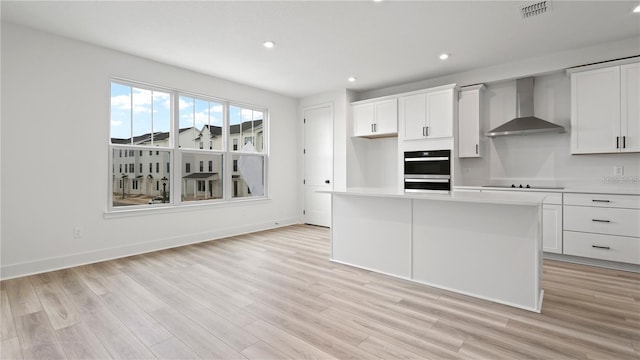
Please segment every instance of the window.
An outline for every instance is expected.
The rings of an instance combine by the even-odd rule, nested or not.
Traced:
[[[111,82],[110,152],[112,181],[110,187],[113,191],[110,208],[133,205],[148,207],[151,199],[170,191],[169,187],[175,187],[175,196],[168,196],[172,205],[204,200],[231,200],[235,198],[264,196],[267,155],[265,151],[265,138],[266,110],[201,96],[190,95],[156,87],[115,80]],[[198,172],[192,172],[191,164],[198,164]],[[144,174],[143,158],[149,169],[148,173]],[[225,189],[225,184],[233,185],[231,189]],[[185,164],[176,168],[174,164]]]

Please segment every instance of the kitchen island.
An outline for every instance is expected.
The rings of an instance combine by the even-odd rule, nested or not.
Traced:
[[[347,191],[332,191],[331,260],[337,262],[386,274],[431,286],[464,294],[540,313],[543,292],[540,286],[542,262],[541,222],[542,216],[542,197],[533,195],[503,196],[496,194],[457,192],[449,194],[407,194],[388,191],[361,189],[351,189]]]

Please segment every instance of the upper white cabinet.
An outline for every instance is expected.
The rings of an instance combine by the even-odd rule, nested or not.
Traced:
[[[440,87],[429,89],[419,92],[408,94],[400,98],[400,119],[404,126],[404,140],[442,138],[453,137],[454,97],[454,84]]]
[[[578,72],[572,72],[571,77],[571,104],[572,108],[571,117],[571,154],[630,152],[640,152],[640,63],[628,64]]]
[[[480,128],[482,112],[482,95],[484,88],[484,84],[465,87],[459,91],[458,96],[458,156],[462,158],[477,157],[481,157],[480,140]]]
[[[398,131],[398,104],[396,98],[353,105],[354,132],[354,136],[367,137],[373,137],[396,136]]]

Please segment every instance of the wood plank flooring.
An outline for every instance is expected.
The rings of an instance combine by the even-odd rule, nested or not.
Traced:
[[[416,284],[329,261],[329,230],[321,227],[298,225],[0,282],[1,310],[0,355],[1,359],[149,359],[426,359],[640,359],[640,274],[596,268],[553,261],[544,261],[543,286],[545,293],[542,313],[538,314]]]

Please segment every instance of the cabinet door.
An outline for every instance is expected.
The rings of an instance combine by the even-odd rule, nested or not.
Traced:
[[[480,89],[475,90],[461,91],[460,90],[458,104],[459,109],[458,114],[458,151],[459,157],[480,157],[479,141],[480,139]]]
[[[447,90],[432,92],[426,94],[427,108],[427,138],[434,138],[453,137],[453,89],[447,89]]]
[[[623,143],[621,147],[621,152],[640,152],[640,63],[622,65],[620,69],[621,85],[621,135],[623,138]]]
[[[571,154],[620,152],[617,146],[620,134],[620,67],[612,67],[571,74],[572,103],[571,118]]]
[[[543,207],[543,251],[548,252],[562,254],[563,248],[562,233],[562,205],[549,205],[545,204]]]
[[[401,121],[403,121],[404,127],[404,137],[406,140],[417,139],[423,139],[426,123],[426,94],[417,94],[401,98]]]
[[[365,136],[373,134],[373,125],[375,121],[375,107],[373,103],[365,104],[353,106],[354,133],[354,136]]]
[[[389,134],[397,133],[398,116],[398,112],[397,99],[389,99],[391,100],[386,100],[376,103],[376,116],[375,135]]]

